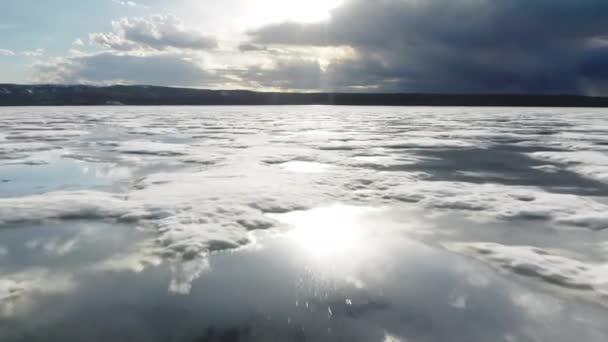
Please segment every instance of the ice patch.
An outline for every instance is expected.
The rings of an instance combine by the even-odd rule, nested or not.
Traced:
[[[120,144],[116,149],[116,151],[127,154],[134,154],[166,157],[177,156],[184,156],[188,154],[190,149],[189,145],[164,143],[148,141],[127,141]]]
[[[404,342],[404,340],[394,335],[392,335],[387,332],[385,332],[385,336],[384,337],[383,342]],[[407,341],[406,339],[405,341]]]
[[[404,202],[415,203],[431,208],[461,210],[471,211],[475,212],[474,216],[478,218],[509,219],[547,220],[562,224],[599,229],[608,228],[608,206],[591,198],[572,195],[548,193],[531,187],[523,187],[507,186],[496,184],[484,184],[478,185],[459,182],[438,182],[420,181],[412,183],[402,184],[387,191],[386,198]]]
[[[565,165],[568,169],[585,177],[596,180],[601,182],[608,183],[608,154],[596,151],[580,151],[578,152],[536,152],[528,154],[530,157],[541,160]]]
[[[560,171],[560,168],[554,165],[542,165],[540,166],[536,166],[532,168],[546,173],[556,173]]]
[[[54,147],[50,145],[45,143],[35,142],[23,142],[21,143],[0,143],[0,153],[9,155],[14,153],[27,152],[33,152],[48,151],[53,149]]]
[[[479,144],[472,143],[467,141],[455,139],[445,139],[429,137],[418,137],[395,141],[390,141],[379,145],[386,148],[398,149],[405,148],[403,149],[412,148],[465,148],[478,147]]]
[[[191,292],[192,282],[200,277],[203,272],[209,269],[208,259],[196,259],[198,260],[181,261],[172,263],[171,268],[172,278],[169,287],[169,292],[177,294],[186,295]]]
[[[77,130],[63,130],[57,129],[59,130],[21,131],[17,131],[13,132],[5,138],[8,140],[23,140],[46,141],[62,141],[78,137],[89,134],[89,131]]]
[[[49,220],[92,219],[117,219],[130,220],[136,218],[149,217],[151,213],[145,213],[144,209],[118,196],[107,193],[90,191],[78,191],[74,192],[54,192],[38,195],[15,198],[8,198],[0,199],[0,226],[9,224],[30,223],[37,223]]]
[[[521,275],[538,278],[552,284],[571,289],[593,291],[604,298],[608,298],[608,264],[602,263],[583,262],[555,254],[550,251],[535,247],[527,246],[508,246],[495,243],[454,243],[445,245],[450,250],[472,256],[490,264]]]
[[[139,181],[135,189],[123,195],[91,191],[53,192],[39,195],[0,199],[0,226],[61,220],[95,220],[128,222],[154,232],[155,237],[151,243],[138,245],[136,250],[98,265],[98,270],[119,270],[140,271],[147,267],[157,264],[159,259],[164,261],[201,263],[212,251],[238,248],[251,242],[250,231],[277,228],[277,222],[264,214],[270,212],[284,212],[307,207],[308,200],[301,201],[302,191],[286,191],[286,189],[302,189],[301,184],[307,181],[273,169],[259,168],[264,172],[270,172],[266,178],[256,178],[256,182],[235,177],[225,170],[210,172],[182,173],[162,173],[151,175]],[[70,250],[71,244],[65,241],[57,241],[44,246],[39,243],[32,247],[59,253]],[[181,275],[173,289],[183,293],[188,286],[183,282],[191,276]],[[305,188],[309,193],[314,193],[315,189]],[[232,170],[240,176],[241,169]]]

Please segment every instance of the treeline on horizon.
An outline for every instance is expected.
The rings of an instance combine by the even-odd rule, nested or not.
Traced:
[[[295,93],[259,92],[240,90],[211,90],[150,86],[108,86],[104,87],[79,85],[26,85],[0,84],[0,106],[76,106],[99,105],[342,105],[365,106],[532,106],[555,107],[608,107],[608,97],[593,97],[570,95],[527,95],[493,94],[430,94],[396,93]]]

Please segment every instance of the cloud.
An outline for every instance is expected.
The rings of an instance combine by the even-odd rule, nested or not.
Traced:
[[[278,60],[276,64],[270,67],[254,66],[234,72],[242,81],[246,87],[253,88],[270,88],[284,90],[311,90],[323,88],[323,77],[320,64],[316,61],[302,60]]]
[[[326,72],[326,78],[333,81],[332,87],[369,86],[379,89],[430,92],[511,92],[534,93],[589,93],[592,89],[597,93],[605,89],[608,77],[608,49],[589,43],[599,41],[608,35],[605,19],[608,15],[608,3],[594,0],[570,1],[565,0],[537,1],[533,4],[522,0],[495,1],[483,0],[456,2],[444,0],[412,1],[388,0],[373,2],[362,0],[349,0],[333,11],[330,19],[323,22],[306,24],[287,22],[265,26],[248,32],[251,44],[313,46],[350,46],[358,52],[357,61],[334,61]]]
[[[45,51],[44,49],[39,48],[35,50],[17,51],[16,51],[5,49],[0,49],[0,56],[13,56],[34,57],[39,57],[43,55],[44,55]]]
[[[39,48],[35,50],[30,50],[22,52],[21,55],[27,57],[39,57],[45,54],[45,50],[41,48]]]
[[[198,31],[186,28],[179,18],[171,15],[155,15],[144,18],[123,18],[117,21],[112,22],[113,32],[105,33],[93,33],[89,35],[90,41],[106,48],[120,51],[149,50],[164,51],[170,49],[206,50],[216,48],[218,44],[215,38],[206,35]]]
[[[0,49],[0,56],[14,56],[15,54],[15,52],[11,50],[5,49]]]
[[[83,39],[78,38],[73,41],[72,45],[76,46],[81,47],[85,45],[83,41],[81,40]]]
[[[139,5],[136,2],[132,1],[113,0],[112,0],[112,2],[118,4],[122,6],[135,7]]]
[[[34,67],[42,82],[78,84],[137,84],[183,86],[199,86],[221,81],[221,77],[203,70],[201,66],[185,57],[171,54],[143,56],[124,55],[108,53],[101,53],[92,55],[78,56],[62,59],[49,63],[38,64]]]
[[[244,43],[239,45],[239,51],[243,52],[258,51],[267,51],[267,47],[249,43]]]

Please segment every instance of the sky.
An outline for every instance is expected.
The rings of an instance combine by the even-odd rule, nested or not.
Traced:
[[[565,94],[608,96],[608,0],[221,0],[52,0],[0,0],[0,83],[119,84],[140,84],[221,89],[240,89],[293,91]]]

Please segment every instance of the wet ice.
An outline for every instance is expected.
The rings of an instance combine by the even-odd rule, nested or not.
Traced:
[[[36,316],[36,309],[60,297],[73,304],[62,312],[67,321],[103,290],[119,288],[135,308],[144,308],[158,291],[194,298],[199,305],[213,305],[202,289],[223,285],[226,298],[243,292],[238,312],[224,312],[224,320],[202,311],[209,323],[202,331],[185,332],[181,341],[233,333],[248,341],[275,334],[292,341],[305,336],[319,340],[335,340],[336,336],[353,340],[446,340],[456,329],[450,325],[463,310],[468,320],[458,321],[464,341],[483,341],[492,335],[508,340],[567,340],[575,334],[584,334],[584,340],[603,341],[607,337],[605,272],[608,219],[608,188],[605,183],[608,133],[604,109],[454,108],[360,108],[322,107],[278,107],[38,108],[0,109],[3,125],[0,136],[0,315],[19,323],[0,336],[10,342],[32,327],[18,317]],[[80,226],[106,227],[108,234],[138,233],[126,244],[105,243],[107,253],[94,252],[78,228],[66,235],[48,236],[41,232]],[[284,307],[285,294],[275,301],[261,299],[282,287],[295,288],[297,309]],[[197,305],[176,297],[167,297],[163,310],[201,311]],[[568,324],[561,334],[543,329],[543,322]],[[91,326],[78,332],[89,341],[99,337]],[[61,322],[39,316],[59,336]],[[425,281],[444,279],[447,284],[425,289]],[[366,323],[364,332],[348,322],[355,317]],[[480,317],[491,317],[482,328],[471,323]],[[571,320],[572,316],[596,317],[586,323]],[[273,316],[268,323],[247,311]],[[261,298],[244,295],[256,286]],[[265,274],[284,271],[284,280]],[[501,290],[483,290],[489,281]],[[307,268],[312,278],[295,276]],[[298,322],[284,330],[278,322]],[[452,271],[450,260],[466,271]],[[32,261],[21,265],[13,255]],[[137,287],[148,295],[135,296]],[[120,331],[118,320],[110,328]],[[38,256],[54,257],[47,263]],[[140,331],[134,340],[145,339]],[[30,237],[34,225],[38,236]],[[502,309],[490,312],[497,303]],[[105,282],[91,280],[106,276]]]

